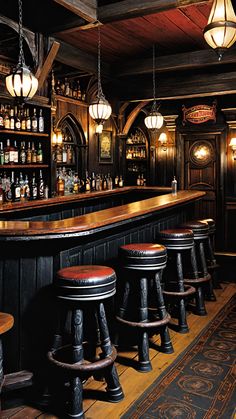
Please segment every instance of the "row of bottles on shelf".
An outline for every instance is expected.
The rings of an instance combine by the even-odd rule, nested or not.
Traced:
[[[146,170],[145,164],[137,164],[130,161],[129,160],[127,167],[128,172],[145,172]]]
[[[126,159],[146,159],[146,147],[142,146],[134,146],[132,147],[128,147],[126,150]]]
[[[44,133],[45,128],[43,112],[40,108],[38,115],[36,108],[33,108],[33,112],[31,114],[31,110],[29,107],[25,108],[15,106],[14,108],[9,105],[0,105],[0,129],[3,129],[15,131],[23,131],[39,133]]]
[[[15,202],[27,200],[32,200],[48,198],[49,187],[45,183],[42,174],[42,170],[40,170],[37,179],[34,172],[29,180],[27,173],[24,178],[22,172],[19,173],[19,177],[16,177],[14,171],[11,172],[11,177],[6,175],[6,172],[4,172],[3,177],[0,173],[0,203],[9,202]]]
[[[15,141],[13,146],[8,138],[4,147],[2,142],[0,142],[0,165],[25,164],[43,164],[43,152],[42,148],[41,143],[38,143],[38,147],[36,151],[34,142],[28,142],[27,149],[25,145],[25,141],[21,141],[20,149],[17,145],[17,141]]]
[[[75,164],[75,151],[71,144],[66,144],[62,143],[62,144],[56,146],[56,147],[54,150],[54,154],[56,163],[59,164]]]
[[[115,187],[123,187],[124,185],[123,176],[116,176],[114,180],[112,178],[109,173],[107,175],[95,174],[93,171],[90,177],[87,170],[84,178],[79,178],[78,173],[72,170],[67,171],[65,167],[61,169],[57,170],[56,185],[56,191],[58,196],[61,196],[76,193],[85,192],[89,192],[107,190],[111,190]]]
[[[128,138],[127,139],[126,144],[141,144],[145,145],[146,143],[146,138],[143,132],[139,129],[138,128],[135,132],[135,133],[130,134]]]
[[[55,86],[55,91],[57,95],[67,96],[76,99],[80,100],[85,101],[85,92],[82,92],[81,89],[79,80],[68,80],[66,77],[64,81],[60,80],[57,80]]]

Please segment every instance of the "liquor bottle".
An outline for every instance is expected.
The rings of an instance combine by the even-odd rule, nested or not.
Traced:
[[[31,147],[30,142],[28,142],[28,146],[26,154],[26,162],[27,164],[31,164],[32,160]]]
[[[37,185],[35,177],[35,173],[34,172],[30,183],[30,199],[33,200],[37,199],[38,189],[37,190]]]
[[[42,133],[44,132],[44,118],[42,113],[42,109],[41,108],[39,112],[38,125],[38,131]]]
[[[32,143],[31,156],[31,163],[33,164],[37,163],[37,154],[35,149],[35,145],[33,141]]]
[[[29,112],[29,108],[27,108],[26,111],[26,131],[31,131],[32,126],[31,119]]]
[[[14,114],[14,110],[12,107],[10,110],[10,129],[13,130],[15,129],[15,121]]]
[[[17,107],[15,107],[15,129],[16,131],[20,131],[21,129],[21,123],[20,114],[20,110],[17,111]]]
[[[33,132],[37,132],[38,130],[38,119],[36,113],[36,108],[34,108],[33,111],[33,115],[31,119],[31,131]]]
[[[79,80],[77,80],[77,99],[81,100],[82,98],[82,96],[80,84]]]
[[[4,120],[4,129],[5,129],[9,130],[10,128],[10,124],[9,111],[7,106],[5,107]]]
[[[122,175],[120,175],[119,182],[119,187],[123,187],[124,185],[123,179]]]
[[[115,188],[119,187],[119,178],[117,174],[114,181],[114,184]]]
[[[172,195],[177,195],[177,181],[175,177],[175,175],[171,183]]]
[[[67,149],[65,144],[63,144],[62,151],[62,161],[63,163],[67,163]]]
[[[22,172],[20,172],[19,177],[20,191],[20,195],[21,199],[24,199],[25,195],[25,183],[24,181]]]
[[[137,180],[137,186],[140,186],[140,175],[138,175]]]
[[[59,174],[57,178],[56,187],[57,195],[60,196],[64,196],[65,188],[65,184],[64,180],[63,180],[61,175]]]
[[[92,172],[91,179],[91,191],[95,191],[96,189],[96,181],[95,174],[96,173]]]
[[[142,172],[140,179],[140,186],[144,186],[144,176]]]
[[[12,178],[11,187],[11,191],[12,201],[15,202],[20,201],[21,196],[21,192],[20,187],[19,180],[17,177],[15,182],[14,180],[14,172],[12,172]]]
[[[15,156],[15,147],[12,147],[10,143],[10,139],[7,139],[7,144],[5,148],[4,149],[4,160],[5,164],[14,164]]]
[[[70,88],[69,83],[67,79],[68,78],[65,78],[65,82],[64,95],[66,96],[70,96]]]
[[[21,142],[21,146],[19,156],[19,160],[20,164],[26,164],[26,157],[25,142],[23,142],[25,141]]]
[[[39,143],[38,147],[36,160],[38,164],[42,164],[43,162],[43,153],[41,145],[41,143]]]
[[[106,175],[104,175],[102,183],[102,188],[103,190],[107,190],[108,188],[107,179]]]
[[[26,199],[30,199],[30,188],[28,179],[28,175],[25,175],[24,188],[24,196]]]
[[[67,163],[70,164],[71,164],[73,159],[72,158],[72,150],[71,145],[68,145],[67,150]]]
[[[39,174],[39,178],[37,188],[38,186],[38,191],[37,196],[38,194],[38,199],[44,199],[44,181],[42,175],[42,170],[40,170]]]
[[[88,175],[88,171],[86,171],[85,187],[85,191],[88,192],[92,191],[91,190],[91,184],[90,179]]]
[[[23,112],[22,110],[21,119],[21,130],[24,131],[26,130],[26,110],[24,110]]]
[[[56,151],[56,159],[57,163],[60,163],[58,164],[62,163],[62,149],[60,145],[58,145]]]
[[[14,142],[14,164],[18,164],[19,160],[19,154],[16,139]]]
[[[0,130],[3,129],[4,129],[4,116],[3,105],[1,105],[0,108]]]
[[[111,175],[110,177],[110,173],[108,173],[107,182],[108,186],[108,190],[112,190],[113,188],[113,181]]]
[[[4,163],[4,155],[3,144],[4,143],[0,142],[0,165],[3,165]]]

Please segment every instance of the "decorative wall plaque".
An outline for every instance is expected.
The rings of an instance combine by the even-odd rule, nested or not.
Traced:
[[[185,125],[187,121],[194,124],[198,124],[206,122],[210,120],[216,121],[216,101],[215,103],[214,101],[212,106],[208,105],[198,105],[188,108],[186,108],[184,104],[182,107],[183,115],[183,122],[182,120],[183,125]]]

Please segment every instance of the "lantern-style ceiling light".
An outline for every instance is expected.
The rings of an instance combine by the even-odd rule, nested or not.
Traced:
[[[219,57],[219,60],[221,60],[223,53],[229,48],[233,45],[236,40],[236,18],[232,4],[230,0],[214,0],[209,17],[207,25],[204,30],[204,37],[207,43],[214,49],[215,49]]]
[[[30,69],[26,66],[25,61],[23,50],[23,40],[22,17],[22,0],[18,0],[19,10],[19,54],[18,63],[14,70],[13,70],[11,74],[6,77],[6,87],[11,96],[15,97],[19,99],[19,101],[23,101],[27,99],[31,99],[35,94],[37,90],[38,86],[38,81],[36,77],[31,73]]]
[[[89,106],[89,112],[90,116],[94,119],[97,124],[98,128],[97,126],[96,132],[102,132],[103,125],[106,120],[110,117],[112,110],[110,105],[108,101],[106,100],[102,90],[101,81],[101,43],[100,30],[100,26],[98,26],[98,75],[97,73],[98,80],[98,84],[97,97]]]
[[[160,112],[158,112],[159,106],[157,106],[156,99],[155,77],[155,45],[153,45],[153,102],[151,110],[149,114],[144,120],[144,122],[147,128],[151,130],[156,130],[161,128],[163,124],[164,120],[164,119]]]

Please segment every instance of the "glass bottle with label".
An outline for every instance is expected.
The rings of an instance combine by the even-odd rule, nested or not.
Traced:
[[[14,141],[14,164],[18,164],[19,160],[19,154],[18,150],[17,143],[18,142]]]
[[[35,173],[34,172],[30,183],[30,199],[33,200],[37,199],[38,190],[36,181],[35,177]]]
[[[20,110],[17,111],[17,107],[15,107],[15,129],[16,131],[20,131],[21,129],[21,123],[20,114]]]
[[[123,179],[122,175],[120,175],[119,182],[119,187],[123,187],[124,185]]]
[[[37,132],[38,130],[38,119],[36,113],[36,108],[34,108],[33,111],[33,115],[31,119],[31,128],[32,132]]]
[[[26,162],[27,164],[31,164],[32,159],[31,148],[30,142],[28,142],[28,146],[26,156]]]
[[[24,131],[26,130],[26,110],[24,110],[23,112],[22,110],[21,119],[21,130]]]
[[[19,179],[17,177],[15,182],[14,180],[14,172],[12,172],[11,187],[11,191],[12,201],[15,202],[20,201],[21,196],[20,189]]]
[[[38,185],[38,199],[44,199],[44,181],[42,175],[42,170],[40,170],[38,183],[37,187]]]
[[[0,108],[0,130],[3,129],[4,129],[4,116],[3,105],[1,105]]]
[[[9,114],[9,110],[7,106],[5,106],[4,121],[4,129],[5,129],[9,130],[10,128],[10,121]]]
[[[12,107],[10,110],[10,129],[13,130],[15,129],[15,121],[14,114],[14,110]]]
[[[56,189],[58,197],[59,196],[64,196],[65,190],[65,184],[64,180],[63,180],[61,175],[59,174],[57,178]]]
[[[42,109],[41,108],[39,112],[38,127],[38,131],[42,133],[44,132],[44,118],[42,113]]]
[[[26,199],[30,199],[30,188],[28,179],[28,175],[25,175],[24,188],[24,196]]]
[[[20,164],[26,164],[26,157],[25,142],[23,142],[25,141],[21,142],[21,146],[19,156],[19,160]]]
[[[10,139],[7,139],[7,144],[5,148],[4,149],[4,163],[7,164],[14,164],[15,160],[15,147],[11,146],[10,141]]]
[[[175,175],[171,183],[172,195],[177,195],[177,181],[175,177]]]
[[[29,112],[29,108],[27,108],[26,111],[26,131],[31,131],[32,124],[31,123],[31,118]]]
[[[43,153],[41,145],[41,143],[39,143],[38,147],[36,160],[38,164],[42,164],[43,162]]]
[[[67,163],[67,149],[65,144],[64,143],[62,150],[62,161],[63,163]]]
[[[33,164],[37,163],[37,154],[35,149],[35,145],[33,141],[32,143],[31,156],[31,163]]]
[[[3,144],[4,143],[0,142],[0,165],[3,165],[4,163],[4,155]]]

